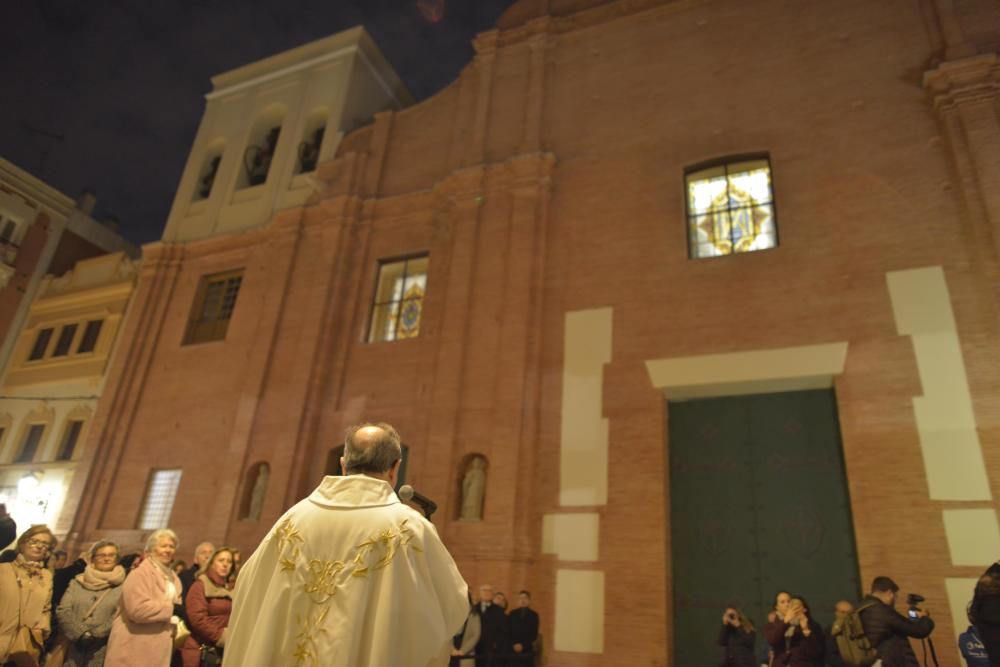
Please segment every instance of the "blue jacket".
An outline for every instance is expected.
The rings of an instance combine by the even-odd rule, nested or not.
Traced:
[[[991,667],[991,663],[984,646],[977,633],[975,627],[970,625],[966,632],[962,633],[959,637],[959,647],[968,667]]]

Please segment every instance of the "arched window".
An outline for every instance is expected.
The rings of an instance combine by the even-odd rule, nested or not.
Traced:
[[[239,512],[239,520],[256,521],[260,519],[269,480],[270,468],[266,462],[257,462],[250,467],[245,477]]]
[[[210,143],[205,153],[205,157],[195,188],[194,201],[198,201],[206,199],[210,197],[219,167],[224,151],[226,143],[225,139],[219,138]]]
[[[2,227],[0,227],[0,242],[5,243],[9,243],[13,242],[16,229],[16,223],[12,220],[0,220],[2,223]]]
[[[311,172],[315,170],[319,157],[324,137],[327,118],[330,111],[325,107],[313,111],[308,117],[304,126],[303,137],[298,146],[295,174]]]
[[[248,138],[248,144],[244,151],[237,187],[239,189],[260,185],[266,182],[278,143],[285,114],[285,107],[273,106],[264,111],[255,122]]]

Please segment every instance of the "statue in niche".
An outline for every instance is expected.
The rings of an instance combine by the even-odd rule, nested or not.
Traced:
[[[263,464],[258,469],[251,495],[247,519],[255,521],[260,519],[264,499],[267,487],[269,475],[269,465]]]
[[[482,520],[484,493],[486,478],[486,459],[481,456],[475,456],[469,463],[463,478],[462,487],[462,497],[460,519],[465,520]]]

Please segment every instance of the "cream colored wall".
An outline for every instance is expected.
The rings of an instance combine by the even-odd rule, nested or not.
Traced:
[[[307,123],[317,109],[326,109],[326,129],[318,161],[331,159],[342,136],[343,123],[351,120],[344,114],[372,116],[381,110],[399,108],[411,101],[398,78],[363,29],[355,28],[213,78],[215,89],[206,96],[207,105],[174,201],[163,237],[165,241],[182,242],[259,226],[269,221],[275,211],[304,204],[318,186],[312,174],[296,174],[299,144],[304,140]],[[281,130],[266,182],[257,186],[238,189],[244,156],[259,118],[278,109],[284,114]],[[194,202],[203,168],[214,144],[224,139],[225,147],[209,198]]]
[[[956,567],[988,567],[1000,552],[1000,530],[987,475],[959,336],[943,268],[935,266],[887,273],[887,281],[898,335],[911,337],[923,394],[913,397],[913,407],[926,473],[929,498],[943,503],[962,502],[959,506],[942,506],[942,516],[952,564]],[[976,580],[964,577],[946,577],[945,582],[955,633],[961,633],[967,625],[966,606],[972,598]],[[982,504],[978,507],[969,506],[969,501]]]
[[[559,651],[603,654],[604,609],[605,589],[603,572],[585,565],[598,560],[600,518],[599,513],[579,511],[585,508],[595,508],[607,504],[608,469],[608,420],[603,415],[603,377],[605,364],[611,362],[612,348],[613,311],[610,307],[570,312],[565,315],[560,451],[560,503],[567,511],[546,515],[543,519],[543,552],[554,554],[558,557],[554,622],[554,649]]]

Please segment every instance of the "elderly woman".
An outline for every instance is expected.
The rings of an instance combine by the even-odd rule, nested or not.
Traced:
[[[224,547],[215,551],[192,585],[185,600],[185,606],[191,633],[181,650],[183,667],[200,667],[202,651],[211,651],[221,658],[232,606],[232,584],[229,579],[234,563],[234,553],[232,549]]]
[[[38,664],[41,659],[42,647],[50,632],[50,624],[52,585],[52,572],[45,567],[45,561],[56,544],[56,540],[49,528],[43,525],[36,525],[24,532],[16,543],[16,556],[13,562],[0,564],[0,665],[16,660],[18,664]]]
[[[56,611],[60,629],[69,642],[63,667],[101,667],[104,663],[112,622],[118,607],[126,574],[124,569],[119,563],[119,548],[113,541],[99,541],[89,549],[89,561],[84,572],[73,578]]]
[[[173,650],[173,641],[179,621],[174,612],[175,606],[180,604],[181,585],[177,575],[169,568],[179,543],[176,534],[167,528],[152,532],[147,541],[144,560],[127,576],[122,587],[120,613],[113,621],[105,662],[106,667],[169,667]]]

